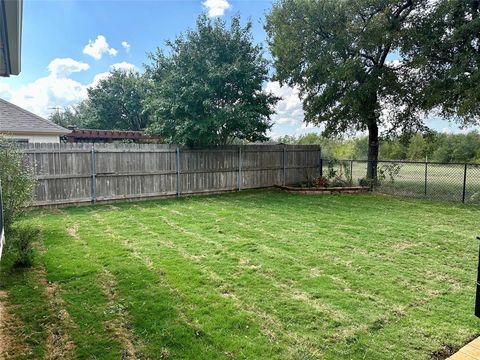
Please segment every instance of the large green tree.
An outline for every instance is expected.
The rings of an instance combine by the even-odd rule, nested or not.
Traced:
[[[139,131],[147,128],[149,120],[149,116],[143,104],[148,92],[148,85],[143,76],[134,71],[114,70],[109,76],[99,82],[97,86],[93,87],[88,90],[88,96],[89,106],[93,109],[94,117],[92,122],[95,128],[102,129],[129,130]]]
[[[146,71],[153,89],[148,98],[148,106],[152,114],[151,132],[158,134],[170,142],[196,146],[226,144],[235,140],[260,141],[266,139],[266,132],[271,126],[270,118],[273,113],[277,98],[263,90],[263,84],[268,78],[268,63],[263,54],[261,46],[253,43],[251,34],[252,24],[241,25],[239,17],[233,17],[229,26],[222,19],[211,20],[203,14],[197,21],[196,28],[167,43],[168,52],[157,49],[156,53],[150,55],[151,62]]]
[[[49,119],[55,123],[66,128],[74,127],[85,128],[89,128],[93,127],[96,122],[95,117],[96,115],[91,107],[88,99],[79,103],[79,104],[64,108],[63,110],[58,109],[50,115]]]
[[[411,131],[423,128],[416,93],[418,77],[411,76],[408,66],[409,59],[397,60],[407,30],[414,26],[412,14],[425,12],[427,0],[279,0],[267,16],[266,28],[276,70],[275,78],[282,83],[298,87],[302,96],[306,122],[324,126],[326,136],[355,131],[368,131],[368,178],[376,178],[379,143],[379,131],[383,129],[390,132],[401,131]]]
[[[444,117],[455,118],[465,125],[480,124],[480,0],[439,0],[430,2],[430,6],[426,14],[421,12],[414,14],[415,28],[410,29],[402,48],[402,52],[413,59],[412,66],[423,79],[424,88],[422,93],[423,105],[427,110],[436,109]]]
[[[50,117],[51,120],[60,125],[109,130],[130,130],[137,131],[144,130],[148,126],[149,118],[148,112],[143,104],[150,86],[143,76],[134,71],[114,70],[105,78],[99,81],[97,85],[88,89],[88,98],[75,106],[67,108],[60,112],[53,113]]]

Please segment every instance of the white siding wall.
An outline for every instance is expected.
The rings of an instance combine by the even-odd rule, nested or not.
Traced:
[[[9,135],[5,135],[6,138],[16,139],[23,140],[28,140],[29,143],[59,143],[61,138],[57,135],[52,135],[44,134],[46,135],[20,134],[11,134]]]

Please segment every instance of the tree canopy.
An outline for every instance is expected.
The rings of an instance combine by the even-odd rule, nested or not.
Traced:
[[[95,128],[95,115],[92,108],[89,103],[88,99],[83,101],[76,105],[64,108],[62,111],[58,110],[50,115],[49,119],[55,123],[66,128],[72,127],[89,128]]]
[[[263,83],[268,79],[268,61],[263,57],[262,46],[253,44],[251,32],[252,24],[241,25],[239,17],[232,17],[230,27],[221,19],[210,20],[207,16],[203,15],[198,18],[195,30],[191,30],[172,41],[167,41],[168,54],[160,49],[150,55],[151,63],[146,68],[146,73],[152,86],[152,90],[148,97],[147,106],[153,116],[149,131],[161,135],[166,141],[194,146],[226,144],[235,139],[254,141],[266,140],[266,133],[271,127],[270,117],[274,112],[274,106],[279,99],[262,90]]]
[[[402,52],[413,60],[411,66],[421,76],[423,87],[422,91],[423,107],[427,110],[437,110],[443,117],[456,118],[462,125],[480,124],[480,0],[442,0],[429,3],[428,11],[415,13],[415,27],[410,29],[402,45]]]
[[[99,129],[114,130],[131,130],[136,131],[145,130],[149,122],[149,118],[148,113],[143,104],[149,88],[147,81],[139,73],[132,71],[114,70],[104,79],[100,80],[96,86],[88,89],[88,98],[76,106],[70,108],[66,108],[63,112],[56,112],[49,118],[56,123],[63,126],[73,126]]]
[[[370,164],[367,175],[370,179],[376,177],[376,161],[378,157],[379,129],[410,131],[423,128],[414,84],[416,78],[409,76],[409,72],[405,70],[405,58],[402,62],[394,60],[401,48],[405,34],[412,25],[412,13],[424,11],[426,1],[402,0],[356,0],[348,1],[326,0],[311,1],[307,0],[279,0],[268,15],[266,27],[276,70],[275,78],[282,82],[299,88],[303,101],[306,122],[324,126],[326,135],[368,130],[369,136],[369,156]]]
[[[97,86],[89,89],[88,94],[89,104],[93,109],[96,128],[103,129],[128,130],[140,131],[146,129],[149,119],[148,114],[143,104],[148,92],[148,85],[144,78],[138,73],[134,71],[113,70],[107,78],[101,80]]]

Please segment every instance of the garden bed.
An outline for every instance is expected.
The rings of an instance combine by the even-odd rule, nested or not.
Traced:
[[[321,194],[344,193],[362,193],[367,192],[371,189],[368,187],[359,186],[341,187],[306,187],[290,186],[276,185],[277,188],[290,192],[294,193],[311,194]]]

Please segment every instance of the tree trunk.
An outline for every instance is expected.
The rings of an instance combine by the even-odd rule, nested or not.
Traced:
[[[378,127],[376,121],[371,123],[368,127],[368,156],[367,175],[367,179],[373,180],[377,180],[377,169],[379,146],[379,136]]]

